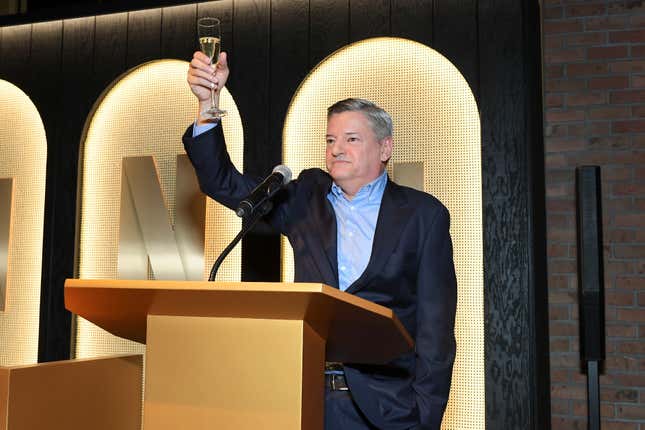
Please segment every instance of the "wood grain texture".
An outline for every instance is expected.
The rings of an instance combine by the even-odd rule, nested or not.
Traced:
[[[62,24],[62,45],[60,74],[57,78],[59,83],[60,93],[54,91],[53,95],[58,101],[57,113],[59,120],[52,141],[48,142],[48,169],[47,176],[48,180],[46,204],[49,204],[45,216],[45,235],[43,255],[49,255],[43,262],[43,277],[41,295],[41,309],[47,306],[47,314],[41,314],[41,327],[48,326],[48,331],[39,348],[39,361],[59,360],[69,357],[69,344],[71,337],[71,316],[64,308],[64,280],[74,274],[74,263],[75,223],[70,221],[76,219],[76,193],[79,147],[80,140],[85,121],[93,103],[91,87],[93,64],[94,35],[95,21],[94,17],[64,20]]]
[[[62,39],[63,25],[62,21],[33,24],[30,62],[30,69],[40,71],[42,73],[32,74],[29,85],[31,98],[38,109],[44,124],[47,140],[48,150],[46,180],[45,207],[43,246],[43,261],[41,274],[39,361],[68,358],[70,339],[71,315],[63,309],[60,309],[60,289],[50,263],[56,252],[56,217],[51,215],[56,213],[59,181],[58,174],[57,139],[60,135],[59,129],[63,116],[60,107],[60,101],[63,97],[61,69],[62,59]],[[45,73],[47,78],[43,79]]]
[[[530,324],[532,331],[530,335],[531,342],[530,359],[534,369],[531,375],[532,381],[529,391],[532,413],[531,426],[535,429],[549,429],[551,424],[550,392],[549,331],[547,269],[545,164],[543,160],[545,152],[543,132],[542,79],[542,57],[536,53],[542,53],[541,40],[541,16],[540,5],[536,2],[524,2],[522,9],[524,28],[523,41],[524,73],[527,91],[526,110],[526,127],[525,131],[528,160],[527,180],[530,198],[529,203],[529,240],[528,249],[531,272],[529,276],[529,308],[532,314]]]
[[[84,124],[92,105],[96,101],[90,98],[95,94],[92,90],[92,76],[95,68],[100,67],[94,63],[95,17],[63,20],[63,35],[62,68],[63,72],[61,82],[65,96],[62,103],[64,114],[64,126],[62,132],[62,140],[58,142],[60,153],[64,160],[74,159],[71,161],[63,161],[64,164],[69,163],[68,167],[73,167],[75,177],[79,143]]]
[[[399,0],[391,2],[391,30],[392,36],[400,37],[410,39],[424,44],[428,46],[432,46],[434,25],[433,20],[433,4],[440,0]]]
[[[349,0],[310,0],[310,27],[309,46],[310,58],[309,60],[310,68],[314,67],[326,57],[337,50],[349,43]]]
[[[433,35],[432,47],[442,54],[456,66],[469,84],[476,100],[479,100],[478,93],[479,80],[478,45],[477,0],[434,0]]]
[[[306,77],[309,71],[309,7],[308,0],[285,0],[277,1],[273,0],[271,6],[270,86],[269,90],[270,104],[269,121],[270,129],[269,133],[272,151],[269,162],[271,166],[279,164],[282,158],[282,131],[288,107],[299,85]]]
[[[24,90],[26,89],[29,79],[28,67],[30,55],[30,51],[32,27],[31,23],[23,25],[3,28],[2,37],[2,44],[0,47],[0,78],[8,81]]]
[[[271,163],[275,159],[274,152],[269,140],[269,107],[271,102],[269,94],[270,46],[270,2],[266,0],[252,0],[254,1],[234,2],[235,25],[233,27],[233,41],[234,51],[230,51],[230,60],[231,74],[229,80],[230,88],[242,113],[246,145],[244,149],[244,171],[260,177],[267,174],[273,167]]]
[[[94,50],[93,55],[94,67],[92,92],[98,99],[103,91],[106,91],[117,78],[126,70],[127,58],[128,13],[117,13],[119,14],[102,15],[96,16]]]
[[[78,157],[82,131],[97,95],[93,87],[93,72],[102,65],[94,63],[95,31],[95,17],[89,17],[63,21],[63,50],[61,54],[61,74],[62,92],[65,96],[62,101],[63,117],[56,144],[56,154],[58,158],[58,177],[65,186],[56,188],[64,193],[57,198],[59,207],[56,212],[56,229],[62,235],[59,243],[74,243],[74,226],[69,220],[75,219],[76,203]],[[73,258],[67,257],[59,266],[62,271],[61,276],[57,277],[57,285],[61,290],[61,300],[64,280],[74,269]]]
[[[482,150],[484,225],[485,316],[487,322],[485,350],[487,428],[547,428],[536,426],[532,398],[545,395],[535,391],[536,368],[543,357],[535,357],[533,290],[535,286],[530,283],[534,262],[530,258],[533,235],[544,236],[544,231],[537,230],[530,223],[530,196],[526,115],[531,92],[540,89],[525,76],[524,39],[525,23],[520,2],[499,0],[479,3],[480,88],[482,135]],[[504,22],[504,32],[498,29]]]
[[[130,68],[152,60],[161,58],[161,23],[162,9],[149,9],[147,10],[137,11],[128,13],[128,29],[127,52],[127,63]]]
[[[350,37],[351,41],[356,41],[372,37],[385,36],[390,35],[390,0],[352,0],[350,3]]]
[[[62,32],[63,25],[61,21],[38,23],[33,25],[31,48],[29,59],[29,81],[28,86],[30,90],[29,95],[41,114],[49,142],[55,135],[54,130],[58,120],[61,95],[61,76],[59,72],[61,68]]]
[[[187,61],[192,57],[192,53],[199,48],[196,26],[196,20],[197,8],[195,4],[162,8],[161,43],[161,57],[177,59]]]

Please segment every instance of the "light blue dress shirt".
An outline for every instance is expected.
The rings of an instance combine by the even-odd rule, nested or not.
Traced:
[[[202,125],[198,125],[196,120],[193,126],[193,131],[192,136],[195,137],[213,128],[217,125],[218,122],[214,122],[208,123]]]
[[[334,209],[337,222],[337,252],[339,283],[339,288],[344,291],[361,276],[367,266],[371,255],[373,240],[382,198],[387,182],[387,174],[385,170],[378,178],[361,188],[352,200],[348,199],[339,186],[334,183],[327,197]]]

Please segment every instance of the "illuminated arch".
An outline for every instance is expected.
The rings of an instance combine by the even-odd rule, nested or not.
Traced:
[[[96,103],[94,111],[88,120],[82,149],[79,223],[80,235],[78,255],[78,277],[84,279],[114,279],[118,277],[119,231],[120,204],[121,200],[122,160],[126,157],[154,156],[159,179],[170,221],[175,223],[175,207],[177,154],[185,154],[181,138],[187,126],[196,119],[197,103],[186,82],[187,62],[175,60],[160,60],[143,64],[131,70],[114,82]],[[211,263],[241,228],[241,222],[233,213],[208,198],[206,208],[204,261]],[[143,346],[110,335],[79,317],[76,335],[76,357],[85,357],[117,352],[143,352]],[[238,169],[242,170],[243,148],[242,122],[236,105],[226,87],[221,93],[221,104],[228,113],[227,120],[222,122],[231,159]],[[218,280],[240,280],[241,252],[239,246],[227,259],[220,270]],[[204,267],[205,278],[210,267]]]
[[[24,92],[9,82],[0,79],[0,179],[3,189],[0,196],[0,228],[3,232],[0,236],[0,263],[4,268],[0,271],[0,284],[6,279],[6,288],[0,298],[4,303],[0,304],[0,364],[5,366],[37,363],[38,347],[40,295],[43,230],[46,174],[47,143],[44,126],[36,107]]]
[[[367,98],[377,103],[392,115],[395,127],[394,138],[394,153],[388,168],[395,180],[405,182],[416,177],[418,187],[438,197],[449,209],[459,292],[456,332],[458,347],[450,399],[443,425],[444,429],[484,429],[484,358],[482,205],[480,120],[476,103],[468,84],[458,70],[444,57],[433,49],[419,43],[399,38],[374,38],[355,43],[338,50],[320,63],[307,77],[294,96],[288,111],[283,136],[283,162],[297,174],[304,169],[312,167],[324,168],[326,108],[336,101],[349,97]],[[293,257],[287,241],[283,239],[283,279],[293,280]]]

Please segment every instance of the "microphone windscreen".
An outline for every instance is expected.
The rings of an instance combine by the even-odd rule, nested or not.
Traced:
[[[278,165],[273,169],[273,173],[278,173],[282,175],[283,177],[283,185],[285,185],[290,182],[292,177],[292,173],[290,169],[285,165]]]

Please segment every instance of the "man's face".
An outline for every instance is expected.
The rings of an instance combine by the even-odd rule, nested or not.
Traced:
[[[362,112],[354,111],[348,111],[332,115],[328,121],[326,139],[326,163],[327,169],[333,179],[347,194],[354,195],[363,186],[377,178],[385,170],[384,162],[390,158],[392,149],[392,138],[388,137],[379,141],[373,131],[368,119]]]

